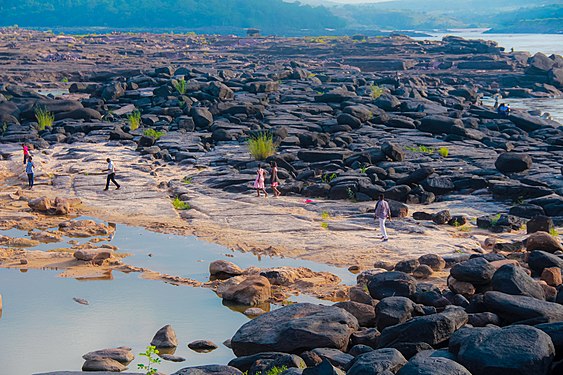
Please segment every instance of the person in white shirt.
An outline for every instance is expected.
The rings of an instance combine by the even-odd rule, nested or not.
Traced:
[[[106,169],[103,171],[107,171],[107,176],[106,185],[104,191],[107,191],[109,188],[110,181],[114,184],[116,185],[116,190],[120,189],[120,185],[116,182],[115,177],[115,168],[113,163],[110,158],[107,158],[106,160],[108,164]]]
[[[383,242],[388,241],[388,237],[385,225],[386,220],[391,218],[391,211],[388,202],[384,200],[384,195],[380,193],[379,199],[375,207],[375,217],[379,222],[380,229],[382,236]]]

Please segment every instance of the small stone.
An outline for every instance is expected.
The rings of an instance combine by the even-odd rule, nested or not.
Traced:
[[[167,361],[176,362],[184,362],[186,359],[182,357],[169,354],[161,354],[160,357],[165,360]]]
[[[22,265],[26,265],[28,264],[28,260],[26,259],[20,259],[20,264]]]
[[[249,308],[244,311],[244,315],[251,317],[256,317],[266,313],[266,311],[260,308],[256,307],[252,308]]]
[[[214,350],[218,348],[218,346],[212,342],[207,340],[197,340],[188,344],[188,347],[193,350],[199,352],[209,352]]]
[[[393,263],[386,261],[376,261],[374,264],[374,268],[378,268],[383,269],[388,271],[392,271],[393,270],[395,266]]]
[[[563,283],[561,271],[561,269],[557,267],[549,267],[543,269],[540,279],[546,283],[548,285],[553,287],[557,287]]]
[[[418,258],[418,260],[421,265],[425,265],[429,266],[432,270],[437,271],[441,270],[445,268],[446,264],[445,260],[440,256],[435,254],[427,254]]]
[[[178,344],[175,332],[170,324],[163,327],[156,333],[151,342],[151,345],[160,348],[172,348],[177,347]]]
[[[449,277],[447,283],[448,283],[448,287],[454,292],[458,294],[460,294],[466,297],[469,297],[475,294],[475,288],[472,283],[460,281],[452,277]]]
[[[546,298],[547,301],[555,301],[556,297],[558,293],[557,289],[555,287],[547,285],[544,280],[541,280],[537,283],[543,288]]]
[[[412,273],[415,278],[424,279],[428,278],[429,277],[433,274],[433,271],[431,267],[427,265],[423,264],[421,266],[420,264],[417,268],[416,267]]]

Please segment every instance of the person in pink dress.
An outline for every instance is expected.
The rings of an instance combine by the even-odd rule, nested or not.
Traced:
[[[27,162],[28,158],[31,158],[31,155],[28,146],[26,144],[22,144],[23,155],[24,157],[23,162],[24,166]]]
[[[259,164],[257,172],[257,176],[254,183],[254,188],[255,188],[257,192],[257,196],[260,197],[260,192],[263,191],[266,198],[268,195],[265,189],[265,172],[267,172],[263,169],[261,164]]]

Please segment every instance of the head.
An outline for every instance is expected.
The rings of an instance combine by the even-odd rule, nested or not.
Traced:
[[[30,155],[28,158],[28,162],[31,162],[33,159]]]
[[[384,199],[384,195],[383,194],[379,194],[378,199],[380,200],[378,201],[383,201]]]
[[[23,147],[27,146],[23,143],[20,145]]]
[[[112,159],[108,158],[106,160],[108,163],[112,161],[110,160]]]

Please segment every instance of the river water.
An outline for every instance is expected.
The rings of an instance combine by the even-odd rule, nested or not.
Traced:
[[[237,308],[223,305],[222,300],[211,289],[172,285],[165,282],[141,279],[138,273],[126,274],[114,271],[106,280],[77,280],[56,277],[60,271],[0,269],[0,293],[3,297],[3,309],[0,314],[0,354],[1,374],[21,375],[60,370],[80,370],[83,363],[81,356],[90,351],[109,347],[126,346],[132,347],[136,355],[145,349],[157,330],[168,323],[173,325],[180,343],[175,354],[187,358],[186,363],[163,362],[156,367],[165,373],[171,373],[188,366],[215,363],[226,363],[233,358],[232,351],[223,345],[223,341],[231,337],[248,319]],[[151,232],[139,227],[118,225],[114,237],[99,244],[110,243],[119,247],[119,252],[133,254],[124,260],[129,264],[207,282],[209,262],[219,259],[232,261],[242,267],[257,266],[263,268],[281,266],[305,266],[317,271],[328,271],[338,275],[348,284],[354,283],[355,276],[344,269],[307,261],[274,257],[259,257],[249,253],[234,252],[222,246],[202,241],[192,236],[180,236]],[[220,346],[209,353],[196,353],[187,347],[187,343],[199,339],[211,340]],[[62,243],[42,244],[32,249],[45,251],[63,246],[71,239],[65,236]],[[291,297],[290,301],[300,302],[329,303],[305,295]],[[0,233],[13,237],[28,237],[27,232],[11,229]],[[90,305],[82,305],[73,301],[74,297],[86,299]],[[139,357],[128,368],[135,371]],[[72,239],[81,243],[89,239]],[[279,308],[272,304],[271,309]]]

